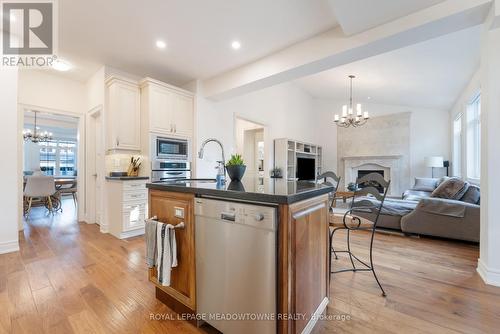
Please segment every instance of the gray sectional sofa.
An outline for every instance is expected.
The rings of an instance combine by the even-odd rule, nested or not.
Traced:
[[[480,188],[456,178],[443,178],[439,179],[425,178],[416,178],[414,187],[404,193],[401,199],[391,198],[386,199],[377,227],[400,230],[406,233],[441,237],[475,242],[479,242],[480,212]],[[368,219],[374,218],[370,212],[358,214]]]

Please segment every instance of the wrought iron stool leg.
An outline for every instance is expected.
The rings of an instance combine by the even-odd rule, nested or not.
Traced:
[[[333,241],[333,235],[335,231],[336,230],[334,230],[330,232],[329,237],[329,267],[330,273],[332,273],[332,269],[331,271],[332,265],[331,263],[332,259],[332,251],[334,254],[336,259],[338,259],[337,255],[332,245]]]
[[[371,270],[377,283],[380,288],[382,292],[382,296],[385,297],[386,297],[386,295],[385,291],[382,286],[377,276],[374,268],[372,252],[373,246],[373,242],[375,231],[376,230],[373,230],[370,244],[370,262]]]
[[[337,253],[336,253],[334,248],[333,247],[333,237],[335,230],[333,230],[330,234],[330,253],[333,252],[335,256],[335,259],[338,260],[338,258]]]
[[[354,271],[356,271],[356,266],[355,266],[351,252],[350,245],[350,231],[351,230],[347,229],[347,242],[348,252],[352,266]]]

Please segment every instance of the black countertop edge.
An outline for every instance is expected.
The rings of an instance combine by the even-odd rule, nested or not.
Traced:
[[[140,176],[134,177],[124,176],[116,177],[106,176],[105,179],[108,180],[119,180],[123,181],[136,180],[149,180],[149,177],[145,176]]]
[[[177,185],[161,183],[148,183],[145,187],[152,189],[183,193],[192,193],[201,196],[211,196],[223,199],[230,199],[255,202],[277,204],[290,204],[329,193],[333,190],[333,187],[325,187],[304,191],[289,195],[279,195],[251,192],[244,192],[228,190],[223,190],[202,188],[178,186]]]

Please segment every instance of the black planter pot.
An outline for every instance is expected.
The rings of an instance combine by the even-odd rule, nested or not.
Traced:
[[[236,166],[226,166],[226,169],[231,180],[234,181],[241,181],[242,178],[246,170],[246,166],[244,165],[240,165]]]
[[[245,192],[245,189],[243,183],[240,181],[232,180],[229,184],[227,188],[227,190],[238,191]]]

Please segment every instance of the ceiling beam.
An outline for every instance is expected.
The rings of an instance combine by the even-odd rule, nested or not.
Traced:
[[[202,82],[203,96],[215,100],[221,100],[237,96],[327,70],[342,65],[404,47],[480,24],[483,22],[491,6],[491,0],[448,0],[444,2],[355,35],[346,36],[339,27],[333,29],[254,62],[206,80]]]

